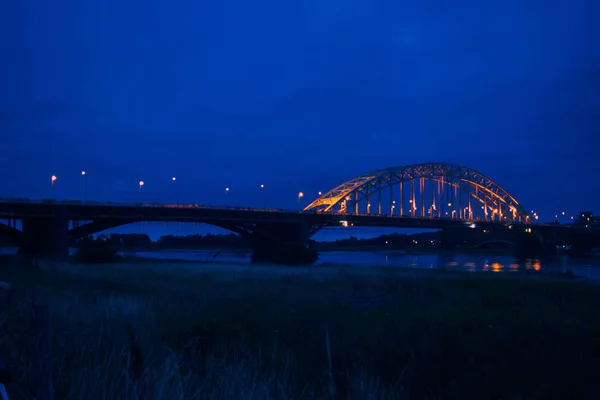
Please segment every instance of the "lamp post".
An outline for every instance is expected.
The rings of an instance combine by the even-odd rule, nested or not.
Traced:
[[[263,208],[266,208],[266,195],[265,186],[266,185],[262,184],[260,186],[262,192],[263,202]]]
[[[54,196],[54,186],[57,179],[57,176],[56,175],[52,175],[51,178],[51,188],[52,196]]]
[[[173,203],[174,205],[177,204],[177,200],[175,190],[173,190],[173,201],[174,199]],[[175,176],[173,176],[171,180],[175,185],[176,180],[177,180]]]
[[[142,197],[141,195],[143,186],[145,185],[145,182],[142,180],[140,180],[138,184],[140,193],[140,203],[142,203]]]
[[[85,170],[82,170],[81,173],[84,183],[84,201],[87,202],[87,194],[88,190],[87,185],[87,175]]]
[[[300,208],[300,201],[302,197],[303,199],[304,194],[303,192],[299,192],[297,197],[298,203],[298,208]]]
[[[229,206],[228,197],[229,197],[228,194],[230,190],[229,186],[228,188],[227,186],[225,189],[225,205],[228,206]]]

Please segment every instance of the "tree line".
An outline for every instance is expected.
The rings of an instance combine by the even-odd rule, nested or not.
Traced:
[[[382,235],[371,238],[358,238],[354,236],[344,239],[326,242],[311,242],[314,247],[321,250],[348,248],[384,247],[397,249],[426,248],[432,247],[443,248],[471,247],[489,241],[512,241],[509,232],[495,232],[461,229],[459,230],[443,230],[431,232],[408,234],[395,233]],[[252,243],[240,235],[234,234],[219,234],[165,235],[154,241],[146,234],[119,234],[114,233],[107,235],[98,235],[97,239],[122,250],[199,249],[250,249]],[[78,245],[91,239],[86,238],[79,241]]]

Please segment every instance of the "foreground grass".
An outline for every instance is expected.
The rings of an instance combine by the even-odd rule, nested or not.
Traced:
[[[327,279],[314,279],[315,274],[271,277],[248,274],[197,273],[182,264],[170,272],[158,263],[146,266],[139,264],[96,266],[57,265],[33,271],[13,268],[0,269],[0,280],[9,281],[16,289],[0,298],[0,346],[16,378],[8,387],[10,399],[30,399],[31,387],[32,341],[34,333],[29,331],[32,303],[49,304],[52,313],[54,385],[57,399],[323,399],[331,397],[357,399],[456,399],[596,398],[600,392],[600,334],[600,290],[592,284],[551,279],[530,279],[498,274],[399,272],[384,269],[370,270],[369,279],[341,270]]]

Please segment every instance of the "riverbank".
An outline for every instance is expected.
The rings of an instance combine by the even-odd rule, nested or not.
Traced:
[[[600,390],[598,357],[600,318],[595,309],[600,297],[597,285],[543,274],[502,274],[367,267],[361,270],[340,266],[298,267],[290,268],[262,265],[137,262],[105,265],[41,263],[38,270],[6,267],[0,270],[0,280],[11,282],[13,292],[8,300],[2,296],[0,345],[17,374],[8,388],[10,398],[26,397],[30,388],[32,352],[27,337],[29,312],[33,301],[49,305],[52,315],[55,398],[63,399],[137,398],[152,399],[269,399],[328,398],[330,392],[341,398],[496,398],[589,398]]]

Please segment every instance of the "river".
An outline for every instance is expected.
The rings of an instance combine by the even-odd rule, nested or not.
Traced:
[[[386,251],[323,251],[315,265],[343,265],[360,267],[369,266],[384,266],[427,269],[453,269],[470,271],[514,272],[527,270],[540,271],[571,271],[576,274],[600,282],[600,259],[578,260],[571,260],[566,254],[553,262],[543,262],[539,260],[523,260],[519,261],[509,256],[497,256],[477,254],[464,254],[452,253],[436,255],[428,254],[402,254]],[[128,252],[123,255],[145,258],[198,261],[207,262],[214,261],[224,263],[240,263],[249,262],[251,253],[247,251],[184,250],[162,250],[164,251]]]
[[[385,266],[404,268],[435,269],[452,269],[468,271],[516,272],[529,270],[538,271],[571,271],[575,274],[600,282],[600,259],[596,258],[585,260],[572,260],[567,255],[563,256],[552,262],[543,262],[539,260],[516,260],[512,257],[480,254],[471,254],[449,253],[436,255],[432,254],[401,254],[397,252],[383,251],[322,251],[316,265],[345,265],[350,267]],[[243,264],[250,262],[251,252],[242,250],[163,250],[159,251],[132,251],[121,253],[125,256],[153,259],[191,261]],[[0,248],[0,254],[16,253],[16,248]],[[71,249],[72,254],[77,250]]]

